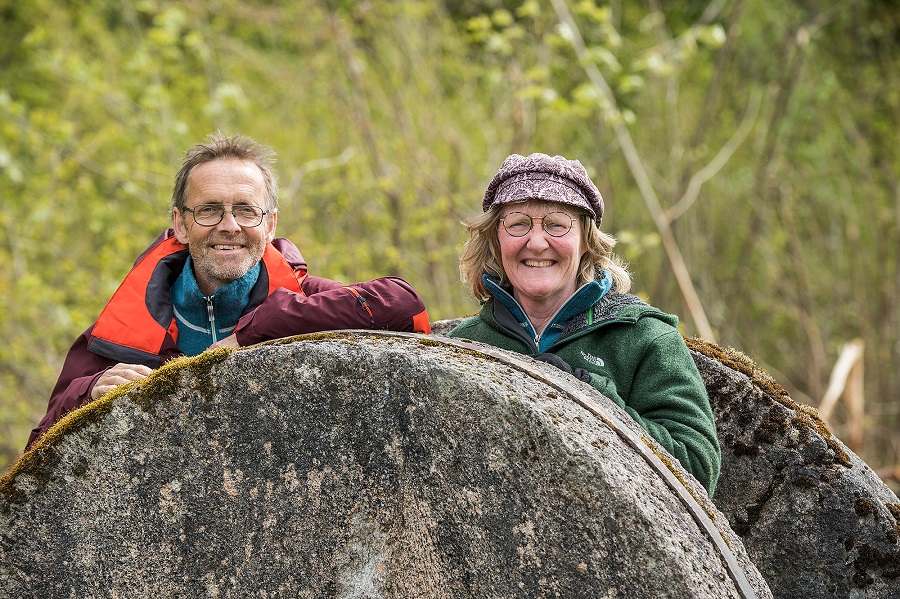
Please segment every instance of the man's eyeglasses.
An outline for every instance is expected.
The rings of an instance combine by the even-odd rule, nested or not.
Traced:
[[[185,211],[192,213],[194,220],[198,225],[205,226],[216,226],[222,221],[226,212],[230,212],[239,226],[244,227],[255,227],[261,224],[263,218],[268,212],[254,205],[233,205],[230,211],[226,211],[224,205],[218,204],[200,204],[192,208],[184,208]]]
[[[541,224],[544,231],[549,235],[553,237],[561,237],[567,234],[571,229],[576,219],[563,212],[554,212],[547,214],[542,217],[533,217],[527,214],[520,212],[511,212],[499,220],[508,234],[514,237],[522,237],[528,234],[532,229],[534,220],[541,220]]]

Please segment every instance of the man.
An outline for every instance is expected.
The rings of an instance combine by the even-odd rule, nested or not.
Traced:
[[[172,229],[168,229],[141,255],[96,322],[75,341],[67,356],[58,381],[50,397],[47,413],[31,434],[26,449],[64,415],[124,383],[144,378],[165,361],[178,355],[196,355],[211,347],[238,347],[287,336],[325,330],[362,328],[430,332],[429,320],[422,301],[413,288],[400,278],[385,277],[348,286],[308,274],[304,258],[289,240],[274,237],[277,218],[277,181],[271,169],[274,162],[272,151],[246,137],[213,135],[189,150],[176,177],[172,200]]]

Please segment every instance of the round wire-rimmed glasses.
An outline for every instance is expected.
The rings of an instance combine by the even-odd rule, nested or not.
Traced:
[[[528,234],[533,226],[534,220],[541,220],[541,225],[544,231],[552,237],[562,237],[568,233],[577,219],[564,212],[552,212],[540,217],[533,217],[522,212],[515,211],[509,213],[500,219],[503,227],[510,236],[517,237],[522,237]]]
[[[191,213],[195,222],[199,225],[209,227],[218,225],[223,219],[226,213],[230,212],[238,225],[242,227],[255,227],[261,224],[264,216],[269,212],[257,206],[247,204],[233,205],[230,211],[227,211],[223,204],[199,204],[192,209],[185,207],[184,210]]]

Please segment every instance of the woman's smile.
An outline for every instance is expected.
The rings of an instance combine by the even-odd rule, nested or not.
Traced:
[[[524,235],[516,236],[509,233],[503,224],[498,227],[502,264],[514,292],[514,296],[523,306],[527,313],[531,310],[554,310],[563,304],[577,289],[577,275],[583,250],[581,227],[576,225],[560,236],[550,235],[544,228],[543,217],[552,212],[561,212],[574,219],[565,205],[557,204],[549,208],[546,201],[528,201],[509,205],[504,208],[503,217],[515,212],[523,213],[532,219],[532,226]]]

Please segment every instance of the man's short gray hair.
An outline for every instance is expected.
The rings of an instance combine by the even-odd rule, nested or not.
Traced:
[[[196,144],[186,152],[181,169],[176,176],[172,197],[171,208],[183,212],[186,206],[186,198],[188,182],[191,170],[198,165],[220,159],[234,159],[247,161],[255,164],[260,170],[265,181],[266,210],[270,215],[278,210],[278,182],[273,170],[275,162],[275,153],[270,147],[260,144],[248,137],[240,135],[226,136],[218,132],[208,136],[205,142]]]

